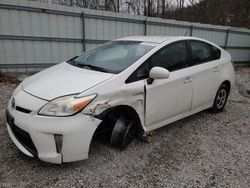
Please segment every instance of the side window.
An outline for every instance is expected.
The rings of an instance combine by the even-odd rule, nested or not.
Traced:
[[[139,78],[143,78],[148,77],[148,71],[149,73],[148,67],[148,63],[147,62],[145,63],[138,69],[137,73],[137,77]]]
[[[215,46],[211,46],[212,56],[213,54],[213,60],[215,60],[220,59],[221,55],[221,53],[220,49],[216,48]]]
[[[173,71],[186,67],[188,58],[186,44],[185,42],[177,42],[172,44],[171,44],[161,49],[152,56],[147,60],[131,75],[129,77],[126,81],[126,83],[128,83],[148,78],[149,72],[149,70],[153,67],[157,66],[165,68],[169,70],[169,71]]]
[[[192,41],[190,42],[193,58],[193,65],[198,64],[209,61],[210,60],[212,55],[211,53],[210,46],[208,44],[201,42],[196,41]]]
[[[192,49],[193,60],[192,64],[194,65],[203,63],[214,60],[219,59],[221,54],[220,50],[213,46],[204,42],[194,41],[190,41],[191,51]]]
[[[125,82],[126,83],[134,82],[140,80],[148,78],[149,70],[149,65],[148,61],[147,61],[143,63],[136,71],[131,74]]]
[[[188,57],[187,53],[186,44],[185,42],[176,42],[178,43],[174,43],[167,46],[162,49],[154,55],[152,57],[150,63],[152,68],[153,67],[157,66],[162,67],[167,69],[171,72],[185,67],[187,62]]]

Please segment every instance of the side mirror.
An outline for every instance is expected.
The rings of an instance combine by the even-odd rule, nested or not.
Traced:
[[[154,67],[150,70],[149,75],[149,77],[152,79],[165,79],[169,78],[170,73],[167,69],[160,67]]]

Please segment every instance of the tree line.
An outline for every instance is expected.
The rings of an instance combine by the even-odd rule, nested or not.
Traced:
[[[240,27],[245,27],[250,28],[250,0],[31,0],[34,1],[39,1],[45,3],[60,4],[72,7],[77,7],[109,11],[125,13],[131,14],[142,15],[152,17],[159,17],[167,19],[171,19],[212,24],[233,26]]]

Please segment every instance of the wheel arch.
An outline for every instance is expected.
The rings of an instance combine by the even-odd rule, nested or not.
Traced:
[[[226,79],[221,82],[220,83],[218,86],[218,87],[215,93],[214,92],[213,100],[214,100],[218,91],[220,87],[224,84],[228,87],[228,91],[230,94],[231,86],[231,82],[227,79]]]
[[[231,89],[231,82],[228,80],[224,80],[219,87],[223,84],[225,84],[228,88],[228,93]]]
[[[134,108],[128,105],[120,105],[112,107],[111,107],[107,109],[100,113],[101,114],[96,115],[97,118],[102,120],[105,121],[109,121],[123,115],[124,116],[129,119],[134,120],[136,125],[137,125],[139,132],[139,133],[143,133],[144,131],[144,129],[142,125],[140,117],[137,112]]]

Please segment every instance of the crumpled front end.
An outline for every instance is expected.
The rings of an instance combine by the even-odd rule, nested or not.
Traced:
[[[73,161],[87,159],[90,144],[94,133],[101,121],[98,119],[91,116],[80,113],[73,116],[63,117],[53,117],[38,115],[38,112],[48,101],[40,99],[29,94],[24,91],[19,87],[18,87],[11,98],[7,108],[7,129],[12,140],[19,149],[25,154],[32,157],[37,157],[44,161],[54,163],[60,163]]]

